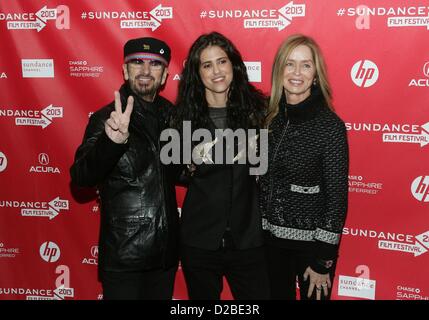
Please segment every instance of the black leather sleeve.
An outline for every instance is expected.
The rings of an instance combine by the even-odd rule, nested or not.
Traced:
[[[105,119],[104,112],[97,112],[92,115],[86,128],[82,144],[78,148],[76,152],[74,162],[70,169],[72,181],[75,185],[89,187],[95,186],[104,180],[114,168],[119,160],[128,148],[128,144],[115,144],[105,133],[104,125]]]

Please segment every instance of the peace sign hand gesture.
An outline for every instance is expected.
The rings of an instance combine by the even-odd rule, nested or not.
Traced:
[[[128,97],[127,104],[124,112],[122,112],[122,108],[119,91],[114,91],[115,99],[115,111],[111,111],[110,117],[105,123],[105,131],[108,137],[114,142],[118,144],[123,144],[127,142],[129,135],[128,127],[129,127],[130,118],[133,108],[134,97],[130,96]]]

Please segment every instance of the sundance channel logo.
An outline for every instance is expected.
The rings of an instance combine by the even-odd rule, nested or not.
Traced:
[[[375,299],[376,285],[376,280],[367,279],[360,277],[356,277],[340,275],[338,281],[338,295],[341,296],[352,297],[373,300]]]
[[[22,74],[23,78],[54,78],[54,59],[21,59],[22,67]]]

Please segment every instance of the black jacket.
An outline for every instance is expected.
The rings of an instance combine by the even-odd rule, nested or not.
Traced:
[[[311,266],[317,272],[326,274],[326,261],[337,258],[338,247],[346,215],[348,195],[348,145],[345,125],[339,117],[325,106],[320,90],[314,90],[311,96],[296,106],[286,105],[284,95],[280,103],[279,112],[270,125],[269,142],[269,168],[267,174],[261,177],[260,205],[263,218],[263,228],[271,236],[266,239],[272,244],[290,248],[308,250],[309,255],[315,258]],[[284,114],[287,109],[287,118]]]
[[[216,250],[223,246],[231,246],[239,250],[258,247],[263,244],[261,221],[258,205],[257,187],[255,177],[249,174],[249,164],[203,164],[197,166],[193,175],[189,180],[188,188],[182,209],[181,224],[181,242],[186,245],[208,250]],[[214,138],[215,127],[212,122],[209,128]],[[212,159],[216,156],[213,148]]]
[[[82,143],[77,150],[74,163],[70,170],[73,183],[79,186],[98,186],[101,203],[101,213],[99,247],[99,271],[138,271],[174,265],[177,261],[177,251],[176,253],[178,218],[175,188],[159,158],[160,150],[159,138],[160,132],[164,127],[169,108],[173,105],[167,100],[158,96],[153,103],[146,102],[134,95],[135,102],[129,125],[130,135],[127,144],[117,144],[110,140],[105,133],[104,124],[114,109],[114,101],[91,115]],[[123,85],[120,90],[123,109],[126,105],[126,101],[131,92],[127,85]]]

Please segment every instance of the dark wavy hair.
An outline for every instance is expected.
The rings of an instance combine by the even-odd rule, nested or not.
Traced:
[[[230,40],[223,35],[217,32],[210,32],[212,33],[202,35],[194,42],[189,51],[182,75],[178,90],[178,94],[172,123],[172,127],[176,128],[180,130],[183,121],[191,121],[193,130],[200,128],[207,128],[209,124],[209,119],[208,106],[205,94],[205,87],[201,79],[199,72],[201,62],[200,57],[203,50],[210,46],[218,46],[226,53],[232,65],[233,71],[233,78],[228,93],[227,106],[228,127],[232,129],[242,128],[246,129],[251,128],[259,128],[262,126],[267,103],[267,99],[262,92],[249,83],[246,67],[243,61],[240,53]]]

